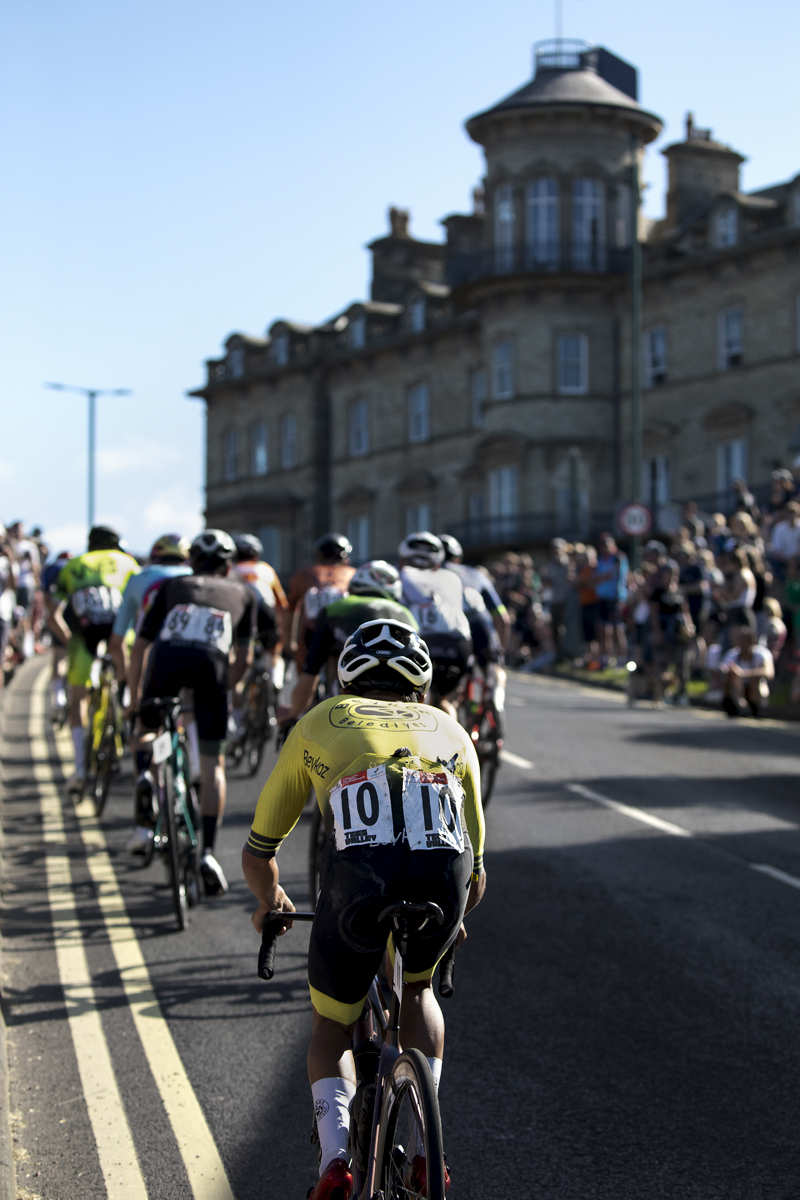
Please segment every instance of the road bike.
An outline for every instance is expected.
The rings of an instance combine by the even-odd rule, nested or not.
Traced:
[[[395,955],[391,996],[388,1005],[379,977],[373,981],[361,1018],[354,1026],[353,1045],[358,1087],[351,1108],[350,1153],[354,1200],[445,1200],[445,1163],[438,1096],[427,1059],[417,1048],[399,1049],[399,1029],[402,998],[403,961],[410,941],[432,920],[441,925],[445,919],[440,906],[430,902],[415,903],[401,902],[389,906],[379,915],[379,922],[391,921]],[[271,912],[265,919],[258,962],[258,976],[266,981],[273,977],[276,940],[288,920],[313,921],[314,913]],[[441,963],[439,991],[447,999],[453,994],[453,956],[451,948]],[[419,1158],[424,1161],[424,1186],[420,1186]]]
[[[186,736],[179,719],[183,710],[180,698],[166,697],[143,701],[142,711],[157,714],[157,723],[163,730],[152,744],[152,769],[155,785],[155,800],[157,811],[153,838],[143,860],[143,866],[148,866],[157,852],[163,857],[170,884],[176,920],[181,931],[186,928],[189,908],[198,905],[202,894],[198,857],[199,806],[196,789],[192,782]],[[145,724],[156,725],[153,718]]]
[[[482,805],[486,809],[492,794],[497,770],[500,764],[500,753],[503,743],[500,726],[500,719],[494,701],[494,688],[492,680],[484,673],[477,672],[473,669],[468,675],[459,710],[459,721],[469,734],[475,748],[480,767]]]
[[[244,682],[244,702],[242,710],[242,725],[240,738],[232,745],[229,753],[236,767],[244,763],[250,777],[256,774],[260,766],[265,746],[274,735],[277,725],[276,713],[277,697],[269,668],[268,660],[262,656],[250,666]]]
[[[91,796],[97,818],[101,816],[106,804],[112,775],[117,770],[123,754],[122,735],[122,718],[113,663],[109,655],[105,654],[100,662],[89,694],[86,733],[84,741],[84,780],[82,796]]]

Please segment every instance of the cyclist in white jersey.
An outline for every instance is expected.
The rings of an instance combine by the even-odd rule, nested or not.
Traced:
[[[448,698],[457,688],[468,668],[472,650],[469,623],[465,614],[463,584],[458,575],[442,568],[445,555],[440,539],[426,530],[409,535],[398,547],[404,604],[409,608],[417,621],[421,635],[428,646],[433,664],[433,677],[431,687],[431,702],[455,718],[457,709]]]

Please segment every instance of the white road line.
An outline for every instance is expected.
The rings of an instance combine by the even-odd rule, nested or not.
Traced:
[[[505,749],[501,749],[499,755],[502,760],[510,764],[521,769],[534,769],[534,763]]]
[[[42,671],[34,683],[29,714],[29,728],[34,774],[39,794],[46,854],[46,878],[58,969],[83,1092],[109,1200],[147,1200],[147,1194],[130,1129],[117,1083],[94,992],[74,900],[69,857],[63,853],[54,853],[51,847],[66,847],[66,837],[59,794],[53,782],[43,730],[45,708],[44,692],[48,682],[48,671]]]
[[[800,889],[800,878],[792,875],[766,864],[762,864],[750,863],[749,866],[754,870],[769,876],[793,888]]]
[[[102,830],[90,809],[82,804],[80,808],[80,826],[91,875],[97,889],[99,904],[134,1022],[178,1144],[195,1200],[234,1200],[224,1167],[204,1114],[189,1080],[152,986],[144,958],[124,904]],[[72,766],[72,743],[67,731],[62,730],[56,738],[59,755],[68,771]]]
[[[643,810],[629,806],[614,800],[580,784],[565,784],[567,790],[593,801],[628,817],[648,825],[673,836],[688,837],[695,836],[689,830],[655,816]]]

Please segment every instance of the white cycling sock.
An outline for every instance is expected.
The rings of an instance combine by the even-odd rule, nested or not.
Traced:
[[[74,746],[75,766],[75,771],[78,776],[82,778],[85,772],[84,761],[84,728],[81,726],[71,728],[71,732]]]
[[[271,675],[273,685],[278,693],[282,690],[285,680],[285,662],[282,656],[277,656],[272,660]]]
[[[347,1151],[350,1117],[350,1108],[356,1089],[354,1084],[342,1077],[320,1079],[311,1085],[313,1101],[321,1152],[320,1167],[320,1176],[334,1158],[348,1158]]]

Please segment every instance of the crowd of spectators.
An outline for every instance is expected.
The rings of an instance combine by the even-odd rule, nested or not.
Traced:
[[[46,617],[42,587],[42,574],[49,552],[38,527],[26,532],[22,520],[16,520],[6,526],[0,525],[0,690],[9,678],[18,664],[44,648],[39,640]]]
[[[759,715],[772,692],[785,702],[800,703],[800,671],[798,665],[800,594],[800,481],[789,471],[775,470],[768,500],[759,506],[743,480],[734,483],[735,512],[700,513],[694,503],[683,507],[678,528],[669,535],[658,533],[644,544],[636,570],[610,533],[602,533],[592,545],[555,538],[544,561],[537,563],[530,554],[509,552],[487,564],[513,621],[507,661],[526,670],[548,670],[563,664],[586,671],[626,670],[631,701],[643,697],[660,703],[689,704],[690,692],[724,708],[729,715]]]

